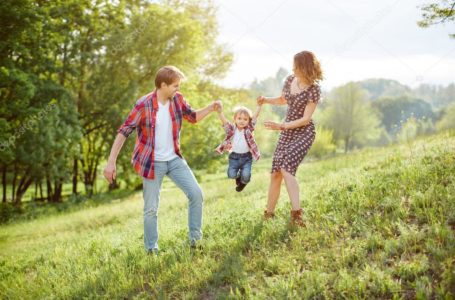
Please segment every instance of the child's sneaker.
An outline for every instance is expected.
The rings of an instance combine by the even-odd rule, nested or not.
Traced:
[[[240,192],[244,189],[247,184],[245,184],[241,182],[240,182],[238,186],[236,187],[236,191],[239,192]]]
[[[236,186],[239,186],[241,184],[241,180],[240,177],[238,177],[234,180],[236,181]]]

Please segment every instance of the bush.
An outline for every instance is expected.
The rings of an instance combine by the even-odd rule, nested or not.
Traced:
[[[328,129],[326,129],[320,126],[316,126],[316,138],[309,152],[309,155],[319,158],[323,157],[324,156],[329,155],[334,153],[336,149],[336,146],[333,140],[333,131]]]

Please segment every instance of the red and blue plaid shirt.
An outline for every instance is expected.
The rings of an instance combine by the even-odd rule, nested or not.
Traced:
[[[135,128],[137,132],[136,142],[131,162],[137,173],[143,177],[150,179],[154,179],[154,167],[155,161],[154,156],[155,140],[156,117],[158,109],[158,103],[156,91],[151,93],[140,98],[122,126],[118,129],[118,133],[122,133],[127,138]],[[196,123],[196,113],[185,100],[182,94],[176,93],[169,105],[169,110],[172,122],[172,130],[174,149],[176,154],[181,157],[179,137],[183,118],[192,123]]]
[[[253,158],[257,161],[260,157],[260,153],[257,145],[255,141],[253,133],[255,126],[256,122],[251,121],[248,125],[244,130],[244,135],[248,146]],[[218,153],[221,154],[228,149],[231,149],[231,147],[226,147],[227,145],[231,146],[235,131],[235,125],[229,122],[227,122],[223,127],[225,131],[226,135],[224,141],[214,150]]]

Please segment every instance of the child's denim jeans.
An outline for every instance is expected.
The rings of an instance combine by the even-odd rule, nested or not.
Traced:
[[[166,175],[171,178],[174,182],[185,194],[189,201],[188,219],[189,235],[189,239],[191,243],[195,243],[202,238],[202,233],[201,229],[202,223],[203,193],[186,161],[179,157],[166,162],[155,161],[155,179],[152,180],[143,178],[144,214],[144,244],[147,251],[158,251],[158,214],[161,186],[164,176]]]
[[[233,152],[229,156],[228,177],[233,179],[240,178],[241,182],[245,184],[249,182],[251,178],[252,156],[251,152],[241,154]]]

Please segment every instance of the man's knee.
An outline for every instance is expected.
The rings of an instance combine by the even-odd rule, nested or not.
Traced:
[[[154,208],[146,208],[148,209],[144,209],[144,217],[156,217],[158,214],[158,209]]]
[[[189,191],[187,193],[187,197],[188,197],[190,201],[195,202],[202,202],[203,200],[203,194],[202,190],[198,184],[197,186],[193,188]]]

